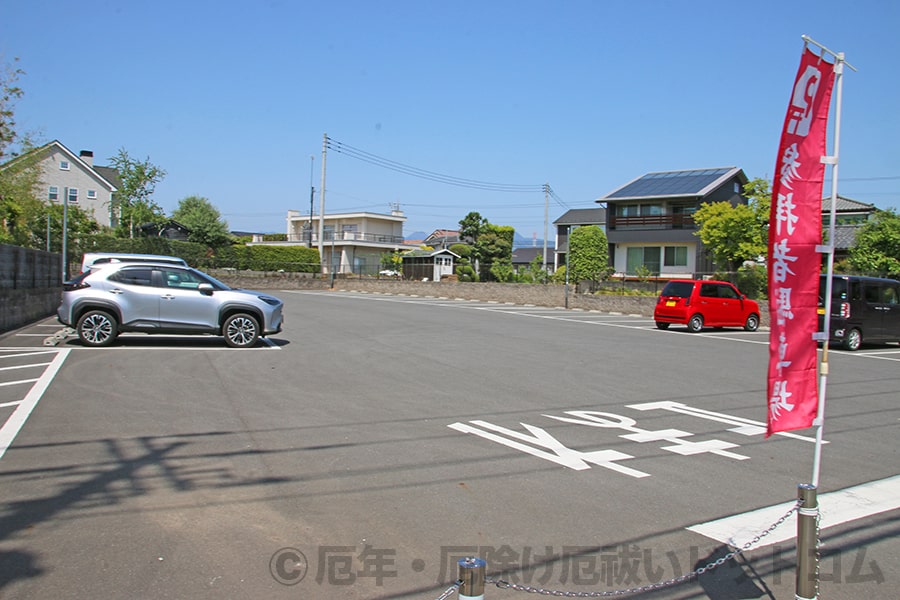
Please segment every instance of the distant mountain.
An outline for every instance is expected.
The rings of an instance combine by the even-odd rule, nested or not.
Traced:
[[[513,244],[514,248],[537,247],[543,247],[544,242],[543,238],[535,238],[522,236],[517,231],[514,235],[514,239]],[[548,241],[548,247],[553,247],[554,242],[552,239]]]
[[[423,240],[431,234],[421,231],[417,231],[411,233],[404,236],[404,239],[408,241],[412,240],[416,241]]]

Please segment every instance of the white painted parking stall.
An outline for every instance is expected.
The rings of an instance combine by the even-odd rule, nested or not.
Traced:
[[[0,459],[5,454],[69,354],[69,349],[2,348],[0,352]]]

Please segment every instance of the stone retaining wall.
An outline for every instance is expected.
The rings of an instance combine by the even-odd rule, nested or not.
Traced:
[[[411,295],[553,307],[566,307],[565,285],[537,285],[521,284],[409,281],[392,279],[356,278],[340,279],[334,281],[334,290],[375,293]],[[263,290],[294,289],[309,289],[326,290],[331,289],[330,279],[315,278],[306,274],[276,273],[215,272],[215,277],[234,287]],[[652,316],[656,300],[655,296],[600,295],[575,293],[574,286],[569,286],[568,307],[574,309]],[[766,302],[761,302],[761,326],[768,326],[768,312]]]

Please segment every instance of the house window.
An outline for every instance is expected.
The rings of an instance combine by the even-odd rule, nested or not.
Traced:
[[[652,274],[659,274],[660,268],[661,248],[657,246],[655,247],[628,247],[626,255],[626,274],[633,275],[643,271],[648,271]]]
[[[97,194],[96,190],[89,189],[88,191],[87,189],[87,199],[95,199],[97,198]]]
[[[60,161],[59,166],[60,170],[62,170],[66,171],[70,170],[70,165],[68,161]]]
[[[616,206],[616,215],[622,217],[635,217],[658,216],[664,214],[663,204],[656,204],[642,204],[620,205]]]
[[[687,246],[668,246],[664,248],[664,266],[671,267],[687,267]]]
[[[78,188],[68,188],[68,203],[78,203]]]
[[[52,202],[58,201],[59,197],[59,191],[57,186],[50,186],[48,193],[48,200]]]

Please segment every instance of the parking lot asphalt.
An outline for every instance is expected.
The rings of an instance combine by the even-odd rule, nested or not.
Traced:
[[[811,475],[813,430],[763,438],[768,331],[659,329],[646,317],[437,298],[333,292],[284,292],[285,331],[247,350],[227,349],[220,338],[124,335],[109,349],[82,348],[72,337],[44,345],[62,327],[50,319],[0,337],[0,543],[0,597],[31,599],[51,597],[436,598],[456,579],[456,560],[473,554],[485,558],[490,578],[541,589],[585,592],[650,588],[634,598],[791,598],[794,592],[794,521],[789,518],[762,541],[698,578],[689,575],[740,547],[747,528],[769,528]],[[822,597],[894,599],[900,570],[897,504],[900,348],[894,345],[831,353],[820,493],[836,500],[822,516]],[[509,598],[524,592],[490,586],[485,598]]]

